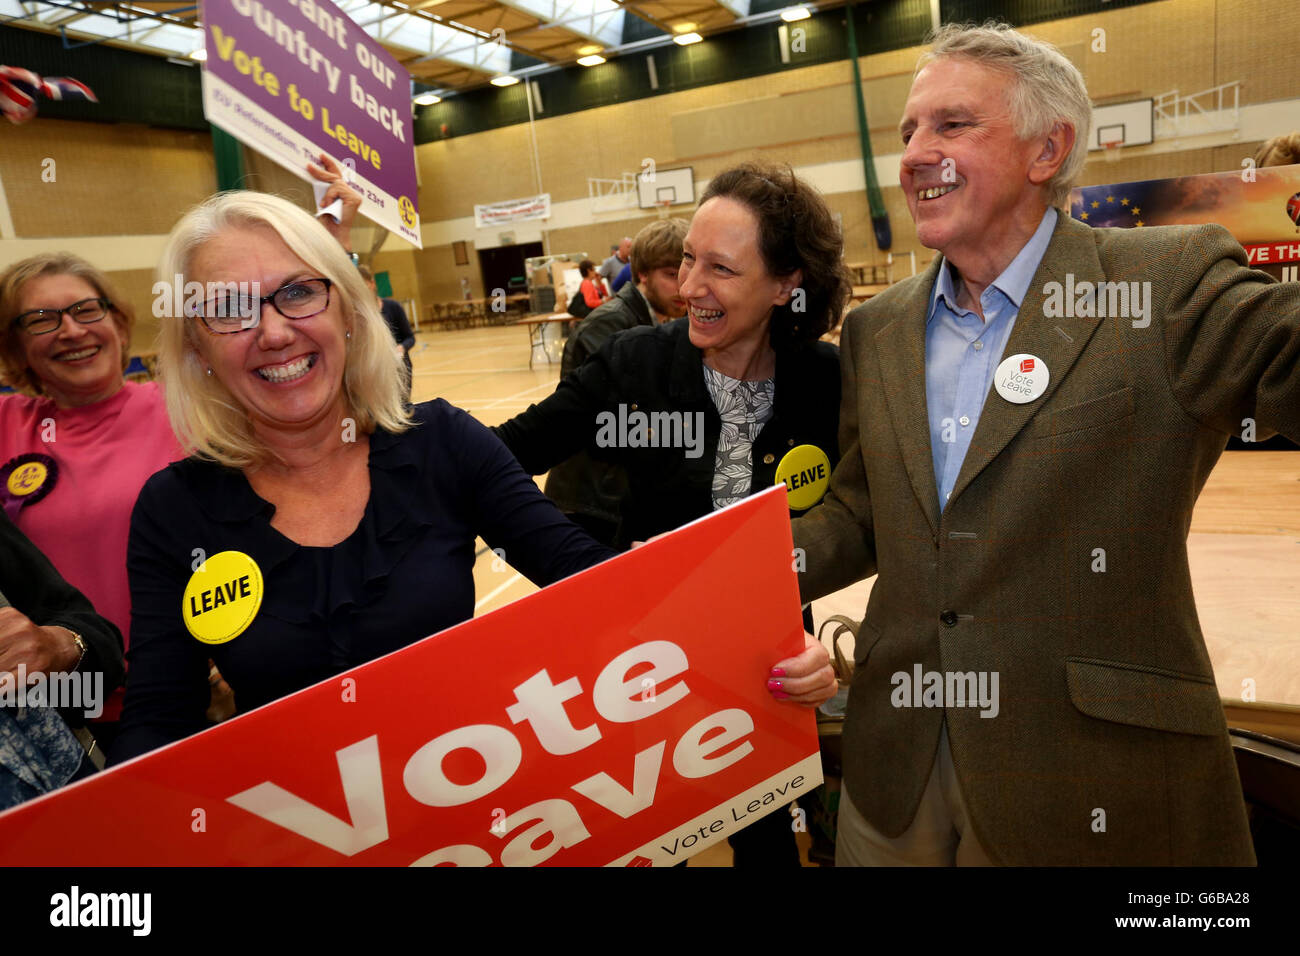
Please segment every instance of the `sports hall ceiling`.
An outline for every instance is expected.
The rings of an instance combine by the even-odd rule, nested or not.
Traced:
[[[779,18],[781,10],[800,5],[819,10],[842,4],[842,0],[790,1],[779,6],[772,0],[408,0],[334,0],[336,6],[386,47],[418,83],[441,92],[454,92],[478,87],[503,74],[522,76],[576,63],[579,57],[595,53],[607,56],[660,46],[678,35],[694,32],[704,35]],[[188,58],[203,47],[201,12],[196,0],[105,2],[101,0],[0,0],[0,22],[61,35],[66,46],[97,42],[173,58]],[[259,0],[277,13],[297,0]],[[234,0],[239,5],[255,5],[258,0]]]

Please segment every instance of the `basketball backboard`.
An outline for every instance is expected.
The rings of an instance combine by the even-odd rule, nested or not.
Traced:
[[[637,174],[638,204],[641,209],[654,209],[662,203],[673,205],[692,205],[695,201],[693,167],[653,169]]]
[[[1092,151],[1108,147],[1145,145],[1154,141],[1154,108],[1152,98],[1093,107],[1088,149]]]

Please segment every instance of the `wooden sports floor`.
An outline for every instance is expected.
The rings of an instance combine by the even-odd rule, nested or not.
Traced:
[[[1226,452],[1210,478],[1195,510],[1189,542],[1190,561],[1200,620],[1230,724],[1300,739],[1300,452]],[[493,327],[456,331],[420,332],[412,356],[414,369],[413,400],[418,402],[440,397],[464,409],[488,426],[499,424],[550,394],[558,381],[560,344],[556,327],[547,329],[547,345],[533,350],[533,368],[529,368],[529,334],[523,327]],[[483,614],[537,590],[528,580],[497,560],[482,542],[474,574],[477,594],[476,614]],[[813,603],[816,623],[835,612],[859,619],[871,587],[870,579]],[[730,866],[730,850],[724,843],[691,859],[691,865]]]

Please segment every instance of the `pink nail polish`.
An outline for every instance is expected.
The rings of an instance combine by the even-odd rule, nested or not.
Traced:
[[[770,679],[767,683],[767,689],[774,691],[778,691],[782,689],[782,683],[780,680]]]
[[[786,676],[784,669],[779,667],[772,667],[771,672],[772,676],[777,677],[782,677]]]

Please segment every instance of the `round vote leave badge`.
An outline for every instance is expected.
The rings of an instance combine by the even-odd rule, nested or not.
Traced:
[[[789,508],[799,511],[808,509],[821,500],[828,488],[831,470],[829,458],[824,451],[815,445],[803,444],[791,449],[779,462],[775,475],[776,484],[786,483]]]
[[[1045,363],[1037,357],[1023,353],[1008,357],[1000,363],[995,373],[994,384],[999,395],[1007,401],[1018,404],[1024,404],[1035,400],[1043,394],[1048,386],[1050,378],[1049,371]]]
[[[184,591],[182,603],[182,617],[189,632],[198,640],[206,644],[222,644],[234,639],[244,632],[256,616],[263,598],[263,579],[259,567],[250,556],[238,551],[224,551],[209,557],[191,577]]]

